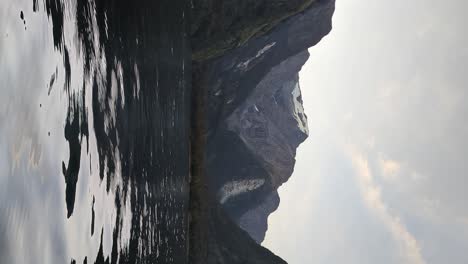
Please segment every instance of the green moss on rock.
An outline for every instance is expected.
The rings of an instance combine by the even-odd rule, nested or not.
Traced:
[[[268,32],[284,20],[310,7],[317,0],[252,0],[239,2],[234,0],[205,0],[195,3],[194,12],[201,15],[194,18],[191,32],[192,46],[193,52],[192,59],[195,61],[203,61],[218,57],[225,53],[226,51],[243,45],[253,38],[263,35]],[[213,12],[203,12],[203,9],[211,7]]]

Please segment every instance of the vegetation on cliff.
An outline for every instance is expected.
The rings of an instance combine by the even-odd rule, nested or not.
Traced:
[[[246,0],[242,1],[230,0],[204,0],[193,2],[193,15],[191,30],[192,47],[193,51],[192,55],[192,59],[196,61],[202,61],[218,57],[227,51],[245,44],[251,39],[264,34],[268,32],[280,23],[289,17],[305,10],[317,0]]]

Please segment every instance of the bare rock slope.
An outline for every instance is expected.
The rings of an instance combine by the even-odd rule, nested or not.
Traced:
[[[209,193],[210,201],[201,206],[203,213],[195,222],[202,225],[206,233],[203,237],[211,241],[202,256],[217,256],[224,261],[209,261],[203,263],[284,263],[281,259],[259,245],[264,240],[268,217],[279,205],[278,187],[288,180],[294,169],[296,149],[308,136],[307,117],[303,110],[298,73],[309,57],[308,48],[318,43],[331,29],[331,20],[334,10],[335,0],[259,1],[217,1],[205,0],[194,4],[195,23],[192,27],[193,69],[193,89],[206,95],[203,101],[206,117],[206,126],[204,134],[206,138],[205,163],[204,173],[206,177],[203,190]],[[209,12],[210,7],[218,13]]]

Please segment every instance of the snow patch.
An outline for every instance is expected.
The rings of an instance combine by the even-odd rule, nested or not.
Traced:
[[[218,198],[221,204],[224,204],[227,200],[240,194],[255,190],[264,185],[265,181],[264,179],[255,179],[253,180],[248,180],[234,181],[226,183],[219,191],[218,194]]]
[[[307,119],[304,110],[302,103],[299,99],[301,97],[301,93],[299,83],[296,83],[296,84],[292,92],[293,97],[294,109],[293,115],[297,122],[300,130],[307,135],[309,134],[307,123]]]
[[[247,60],[238,64],[237,67],[243,69],[241,70],[246,70],[251,62],[256,59],[257,59],[269,50],[274,46],[276,45],[276,42],[272,42],[264,47],[262,49],[258,51],[255,57],[250,58]]]

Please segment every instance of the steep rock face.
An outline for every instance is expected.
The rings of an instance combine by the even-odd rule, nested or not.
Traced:
[[[203,0],[193,2],[194,17],[191,34],[193,53],[193,88],[197,94],[204,94],[202,102],[194,105],[204,105],[206,124],[199,125],[206,137],[205,155],[191,154],[202,159],[196,162],[191,198],[192,207],[191,216],[192,244],[190,258],[193,263],[286,263],[271,252],[257,244],[264,240],[268,217],[279,205],[278,187],[289,179],[294,169],[296,147],[308,137],[307,118],[303,110],[298,77],[298,73],[309,56],[307,49],[316,44],[331,30],[331,18],[334,11],[334,0],[272,0],[249,0],[243,1],[217,0]],[[202,141],[195,139],[195,145]]]
[[[249,150],[268,172],[273,186],[279,186],[288,179],[292,172],[294,164],[296,148],[308,137],[307,118],[303,110],[298,81],[298,72],[309,56],[306,51],[289,58],[273,68],[258,84],[245,100],[225,121],[227,129],[236,133]]]
[[[207,110],[207,170],[211,191],[218,194],[217,198],[230,218],[248,232],[258,241],[262,241],[266,229],[265,224],[269,215],[273,210],[268,197],[274,197],[278,187],[289,179],[293,171],[295,161],[296,147],[308,137],[307,118],[303,111],[298,80],[298,73],[309,56],[307,49],[316,44],[331,30],[331,18],[334,11],[334,0],[318,0],[313,2],[302,11],[282,21],[269,31],[254,36],[237,48],[225,50],[215,59],[208,57],[194,61],[194,89],[202,87],[207,90],[206,106]],[[219,195],[227,190],[231,190],[228,195]],[[221,34],[213,30],[210,34],[217,35]],[[217,45],[218,41],[213,41],[213,45]],[[258,219],[253,221],[245,219]]]
[[[263,240],[268,227],[267,222],[269,215],[276,210],[279,204],[279,197],[274,187],[286,182],[292,173],[295,162],[296,147],[308,137],[307,119],[302,106],[302,102],[297,73],[308,57],[308,52],[302,52],[291,57],[273,68],[257,86],[244,103],[230,115],[226,121],[228,128],[236,133],[255,158],[266,170],[271,178],[272,191],[265,199],[260,198],[258,206],[247,211],[239,217],[237,221],[241,228],[248,232],[259,245]],[[254,192],[257,188],[251,188],[249,192]],[[223,200],[222,205],[227,201]]]
[[[241,216],[238,222],[239,226],[244,230],[259,244],[263,242],[266,232],[268,228],[268,216],[278,208],[280,201],[279,194],[275,191],[268,195],[261,204],[254,208],[249,210],[245,214]]]
[[[231,50],[244,44],[252,38],[262,35],[289,17],[304,10],[317,0],[245,0],[241,1],[235,0],[199,0],[197,1],[192,1],[193,16],[191,26],[191,31],[193,55],[194,60],[201,61],[217,57],[222,56],[224,52]]]
[[[284,21],[268,33],[250,40],[242,46],[226,52],[219,58],[212,60],[194,63],[195,87],[206,87],[208,94],[207,100],[209,129],[211,134],[218,128],[224,125],[223,121],[237,108],[242,104],[259,83],[274,67],[290,57],[304,51],[319,42],[331,29],[331,19],[334,9],[334,0],[323,0],[315,2],[306,10]]]
[[[219,138],[219,132],[216,136],[212,159],[210,159],[209,174],[216,176],[212,181],[219,185],[218,198],[229,215],[233,219],[245,230],[249,232],[256,241],[261,242],[266,232],[268,215],[274,211],[277,206],[270,206],[271,201],[267,199],[278,195],[275,190],[289,178],[293,171],[295,161],[296,147],[308,137],[307,118],[303,111],[298,81],[298,72],[309,56],[305,50],[274,67],[258,84],[252,92],[245,100],[225,121],[225,127],[221,130],[225,136]],[[249,219],[256,221],[242,221]]]

